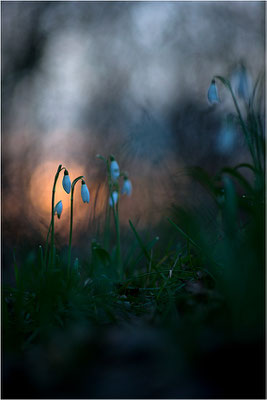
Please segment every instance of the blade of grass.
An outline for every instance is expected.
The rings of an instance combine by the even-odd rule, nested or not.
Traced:
[[[250,164],[248,163],[241,163],[234,167],[234,169],[244,168],[248,168],[252,170],[254,172],[255,172],[255,168]]]
[[[180,228],[169,218],[166,219],[177,229],[175,230],[178,230],[182,235],[182,236],[194,246],[200,250],[201,250],[200,246],[197,245],[184,231]]]
[[[187,240],[201,252],[204,257],[205,257],[213,263],[211,264],[215,264],[217,266],[222,267],[222,265],[217,262],[210,256],[203,251],[200,246],[193,241],[185,232],[174,223],[171,219],[167,218],[167,219],[176,229],[177,230],[183,235],[186,240]]]
[[[243,187],[250,193],[254,192],[251,186],[247,180],[238,172],[234,169],[229,167],[225,167],[221,169],[220,174],[225,173],[231,175],[236,178]]]
[[[130,219],[129,222],[131,229],[132,229],[135,236],[145,256],[150,263],[150,256],[142,240],[138,234],[134,226],[131,221]]]

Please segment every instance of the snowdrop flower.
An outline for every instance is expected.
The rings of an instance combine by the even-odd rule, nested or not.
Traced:
[[[109,205],[112,206],[113,206],[113,203],[114,201],[114,206],[117,202],[118,198],[118,192],[114,191],[110,197],[109,200]],[[112,197],[113,198],[113,202],[112,199]]]
[[[89,191],[87,187],[87,185],[86,185],[84,180],[82,180],[81,185],[81,196],[84,203],[89,203],[90,195],[89,196]]]
[[[214,78],[211,82],[211,84],[208,90],[208,95],[207,93],[208,99],[208,101],[211,103],[209,104],[214,104],[219,103],[219,99],[216,85],[215,80]]]
[[[235,127],[235,123],[233,115],[229,114],[225,120],[223,121],[220,129],[215,139],[215,147],[218,152],[222,154],[226,154],[231,152],[234,148],[235,144],[236,144],[237,134]]]
[[[61,214],[63,209],[63,206],[62,201],[59,201],[56,205],[54,209],[54,213],[57,214],[58,218],[60,219]]]
[[[222,154],[226,154],[231,152],[233,149],[235,145],[236,139],[236,133],[233,128],[234,127],[228,126],[223,126],[221,130],[220,130],[216,139],[216,150]]]
[[[173,270],[171,268],[169,271],[169,278],[173,277],[172,276],[172,274]]]
[[[250,76],[249,76],[245,67],[242,63],[241,66],[234,71],[231,78],[231,84],[235,93],[236,94],[241,98],[242,98],[246,101],[248,101],[252,90],[252,85]]]
[[[115,181],[119,178],[120,174],[119,166],[117,162],[112,155],[110,158],[111,163],[110,164],[110,168],[111,178],[114,182]]]
[[[132,185],[130,180],[126,177],[124,177],[124,182],[121,193],[126,195],[131,196],[132,190]]]
[[[64,176],[62,181],[62,185],[65,191],[69,194],[71,189],[71,182],[68,171],[66,169],[64,172]]]

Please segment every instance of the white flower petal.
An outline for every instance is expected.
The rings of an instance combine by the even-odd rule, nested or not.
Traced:
[[[67,174],[68,175],[64,175],[62,182],[62,185],[64,189],[66,192],[67,193],[69,194],[71,189],[71,181],[69,175]]]
[[[83,182],[82,181],[81,192],[81,196],[84,203],[89,203],[90,197],[89,191],[86,184]]]
[[[54,209],[54,210],[57,215],[59,219],[61,215],[63,210],[63,206],[62,201],[59,201],[56,205]]]
[[[114,191],[110,197],[109,200],[109,205],[112,206],[113,206],[113,202],[114,202],[114,204],[115,206],[118,200],[118,192]],[[112,200],[113,197],[113,201]]]
[[[233,89],[235,93],[239,98],[243,98],[246,101],[248,101],[250,96],[252,92],[252,84],[250,75],[247,72],[246,67],[242,66],[237,69],[236,69],[232,75],[231,80],[231,84]]]
[[[224,154],[230,153],[233,149],[236,141],[236,133],[233,128],[229,127],[226,126],[221,129],[218,134],[216,140],[216,150],[221,153]]]
[[[216,85],[215,80],[212,80],[211,84],[208,90],[208,101],[211,103],[209,104],[214,104],[219,103],[219,99]]]
[[[125,179],[124,182],[122,189],[122,194],[127,194],[125,195],[131,196],[132,190],[132,185],[130,180],[129,179]]]
[[[112,160],[114,161],[111,161],[110,166],[111,179],[114,181],[115,181],[119,178],[120,174],[119,166],[116,160]]]

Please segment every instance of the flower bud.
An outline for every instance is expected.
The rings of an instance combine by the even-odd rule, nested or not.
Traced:
[[[131,196],[132,190],[132,186],[131,181],[127,178],[125,176],[124,181],[124,182],[121,193],[126,195]]]
[[[89,203],[90,197],[89,191],[87,187],[87,185],[86,185],[84,180],[82,180],[81,189],[81,196],[84,203]]]
[[[56,205],[54,209],[54,213],[57,214],[58,219],[60,219],[61,213],[62,215],[63,206],[62,201],[59,201]]]
[[[117,203],[118,199],[118,192],[114,191],[110,197],[109,200],[109,205],[112,206],[113,206],[113,202],[114,204],[115,205]],[[113,201],[112,200],[113,198]]]
[[[208,90],[208,101],[211,103],[209,104],[214,104],[219,103],[219,99],[216,84],[214,78],[211,82],[211,84]]]
[[[247,102],[249,101],[249,98],[252,93],[252,85],[251,78],[243,64],[241,64],[239,68],[236,69],[232,75],[231,80],[231,84],[235,93],[240,98]]]
[[[69,194],[71,189],[71,181],[67,170],[64,171],[64,176],[62,181],[62,185],[65,191]]]
[[[110,157],[111,161],[110,164],[110,168],[111,178],[114,182],[115,181],[119,178],[120,174],[119,166],[117,162],[114,158],[115,157]]]

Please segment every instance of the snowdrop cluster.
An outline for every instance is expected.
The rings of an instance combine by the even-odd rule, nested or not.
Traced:
[[[74,186],[77,181],[78,180],[74,180],[73,185],[72,184],[70,178],[69,173],[67,169],[64,169],[64,174],[62,182],[62,186],[66,193],[70,194],[72,187],[74,190]],[[82,176],[81,179],[81,197],[84,203],[89,203],[90,199],[90,194],[87,186]],[[56,214],[59,220],[63,210],[63,205],[61,199],[56,205],[54,209],[54,214]]]
[[[245,67],[243,63],[242,63],[236,67],[231,75],[229,80],[223,78],[218,76],[214,78],[217,78],[225,84],[234,94],[236,96],[248,103],[250,97],[252,93],[252,80],[250,75]],[[220,101],[217,88],[215,79],[213,78],[209,87],[207,95],[208,100],[211,105],[219,103]]]
[[[64,169],[64,175],[62,181],[62,186],[66,193],[69,194],[71,193],[71,201],[70,224],[69,247],[69,265],[70,267],[71,251],[72,232],[73,222],[73,201],[74,189],[77,182],[81,179],[81,196],[84,203],[89,203],[90,198],[89,191],[86,185],[84,180],[84,176],[80,176],[75,179],[71,182],[68,170],[60,164],[57,169],[55,176],[54,181],[52,192],[52,201],[51,220],[49,228],[46,242],[45,259],[45,263],[53,264],[54,256],[54,217],[56,214],[59,220],[63,210],[63,204],[61,199],[56,205],[54,205],[55,201],[56,186],[60,174]],[[50,251],[49,262],[48,259],[48,247],[49,235],[51,236],[50,243]]]
[[[118,201],[119,197],[119,185],[118,181],[119,177],[123,177],[124,180],[123,185],[121,190],[121,194],[126,194],[127,196],[131,196],[132,192],[132,184],[128,177],[127,173],[124,172],[120,172],[120,169],[118,163],[115,159],[114,156],[110,156],[110,170],[111,186],[112,190],[110,191],[109,204],[112,207],[116,205]]]
[[[252,94],[252,80],[243,63],[241,63],[234,71],[230,77],[230,80],[220,76],[214,76],[208,90],[207,97],[210,104],[213,105],[219,103],[220,101],[215,79],[223,83],[223,84],[231,94],[236,110],[241,126],[246,138],[249,148],[251,147],[247,134],[247,130],[238,104],[237,97],[249,105],[249,100]],[[236,134],[233,122],[233,118],[229,115],[226,122],[223,125],[217,136],[216,145],[218,151],[222,153],[229,153],[234,147],[236,139]]]
[[[128,178],[128,174],[125,172],[121,172],[119,165],[114,156],[110,155],[107,159],[101,155],[99,153],[96,157],[100,159],[105,163],[107,171],[108,185],[109,191],[108,206],[108,225],[110,222],[110,207],[113,212],[116,234],[117,243],[116,244],[116,254],[117,266],[119,275],[123,274],[122,273],[122,266],[120,236],[119,211],[119,196],[125,194],[130,197],[132,193],[132,183]],[[121,176],[123,179],[123,184],[121,190],[120,188],[119,179]]]

